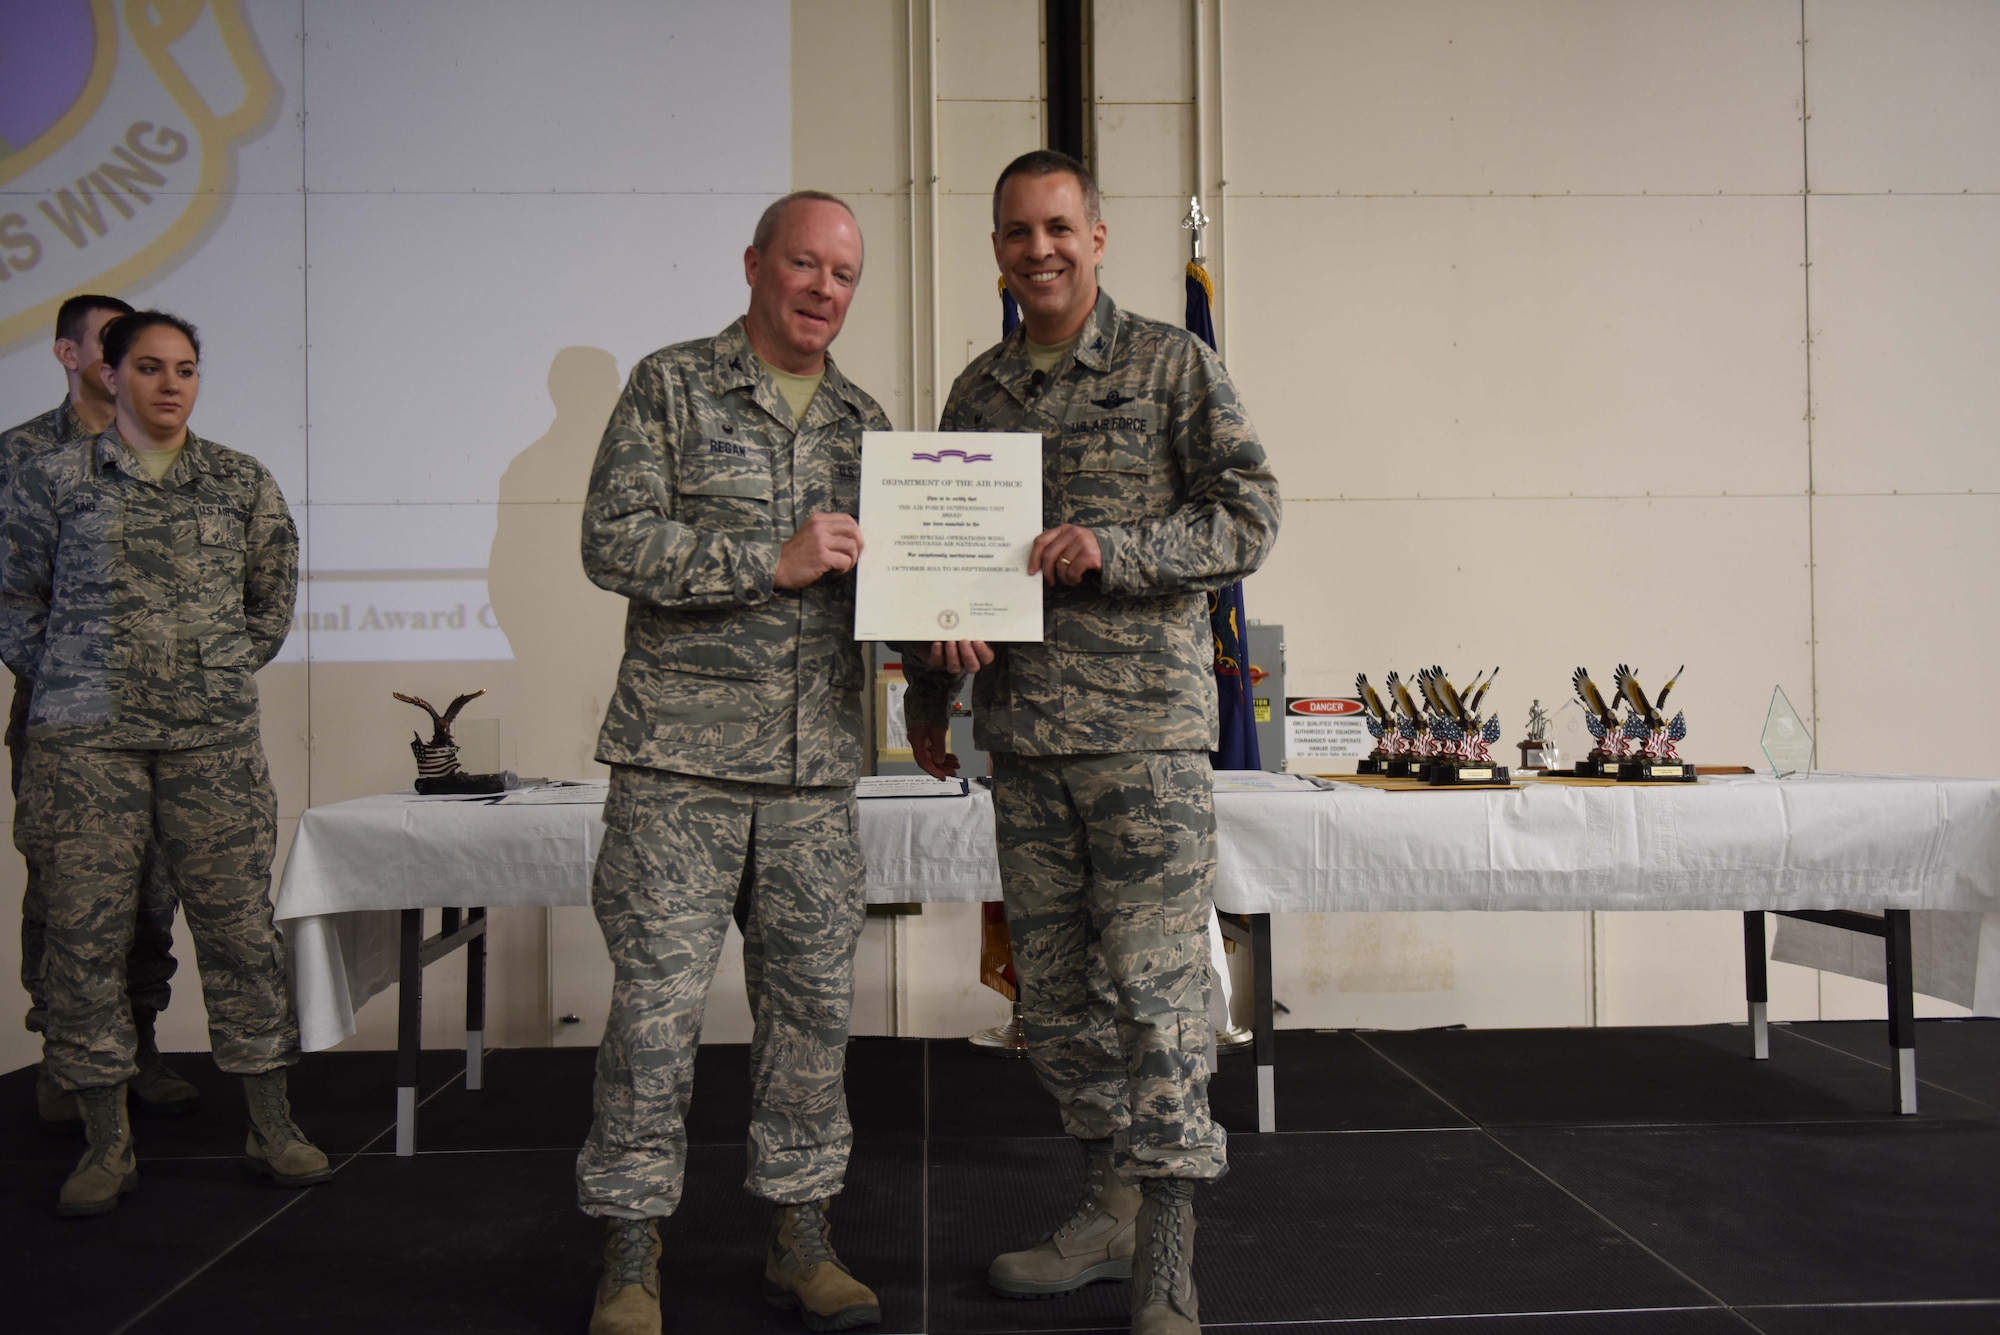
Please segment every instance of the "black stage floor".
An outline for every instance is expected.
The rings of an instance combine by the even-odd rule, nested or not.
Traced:
[[[1921,1116],[1894,1117],[1882,1024],[1820,1023],[1773,1027],[1771,1062],[1748,1062],[1744,1028],[1280,1033],[1278,1135],[1236,1134],[1229,1176],[1197,1197],[1204,1328],[1243,1334],[1704,1335],[1709,1332],[1935,1335],[2000,1331],[2000,1021],[1920,1024]],[[137,1120],[142,1185],[109,1217],[59,1221],[51,1203],[80,1143],[39,1133],[27,1069],[0,1076],[0,1326],[10,1332],[583,1332],[597,1272],[600,1227],[573,1209],[572,1158],[589,1122],[590,1051],[495,1051],[481,1093],[465,1091],[459,1053],[426,1054],[418,1158],[393,1157],[393,1054],[329,1054],[308,1058],[293,1079],[298,1117],[341,1169],[330,1185],[291,1193],[243,1172],[241,1098],[201,1055],[176,1059],[210,1101],[192,1117]],[[1126,1286],[1108,1283],[1052,1302],[1005,1302],[983,1288],[985,1260],[1059,1222],[1074,1193],[1078,1158],[1024,1062],[979,1055],[959,1041],[866,1039],[853,1044],[848,1084],[858,1141],[835,1219],[840,1253],[883,1297],[885,1332],[1123,1331]],[[767,1209],[740,1190],[748,1101],[744,1048],[701,1050],[685,1206],[663,1229],[668,1332],[795,1331],[756,1294]],[[1232,1131],[1254,1126],[1254,1074],[1248,1055],[1225,1055],[1212,1105]]]

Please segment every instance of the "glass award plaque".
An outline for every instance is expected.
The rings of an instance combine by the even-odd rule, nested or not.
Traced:
[[[1814,741],[1803,720],[1780,687],[1775,687],[1761,738],[1761,746],[1777,777],[1782,778],[1811,773],[1814,755]]]
[[[1566,762],[1571,766],[1591,752],[1596,743],[1587,728],[1585,710],[1580,703],[1573,699],[1567,701],[1556,710],[1552,718],[1550,744],[1556,756],[1549,763],[1550,771],[1563,771]]]

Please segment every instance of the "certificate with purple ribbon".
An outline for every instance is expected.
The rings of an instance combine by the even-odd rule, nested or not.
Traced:
[[[1036,433],[963,433],[866,432],[862,444],[859,515],[864,545],[857,571],[855,637],[860,640],[920,642],[975,639],[996,642],[1040,642],[1043,638],[1042,579],[1026,573],[1031,545],[1042,530],[1042,438]]]

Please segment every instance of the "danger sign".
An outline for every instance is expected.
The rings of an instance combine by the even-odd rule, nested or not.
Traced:
[[[1286,761],[1305,760],[1359,759],[1372,753],[1374,742],[1366,727],[1363,707],[1359,699],[1339,697],[1287,697],[1285,712]]]

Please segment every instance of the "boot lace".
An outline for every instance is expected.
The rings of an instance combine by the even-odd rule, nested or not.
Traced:
[[[652,1245],[652,1224],[650,1220],[619,1220],[613,1230],[607,1253],[607,1271],[608,1287],[613,1289],[631,1286],[643,1286],[647,1279],[646,1273]]]
[[[304,1133],[291,1121],[287,1095],[282,1082],[261,1078],[248,1080],[253,1126],[267,1145],[275,1147],[290,1141],[305,1141]]]
[[[1186,1243],[1184,1226],[1190,1214],[1185,1208],[1193,1199],[1192,1184],[1172,1179],[1162,1179],[1147,1183],[1147,1191],[1157,1208],[1147,1239],[1147,1265],[1148,1290],[1144,1304],[1167,1303],[1185,1311],[1188,1304],[1187,1285],[1192,1276],[1183,1263]]]
[[[1108,1177],[1111,1171],[1109,1156],[1093,1156],[1087,1161],[1083,1192],[1070,1218],[1044,1238],[1044,1242],[1059,1238],[1066,1238],[1084,1228],[1102,1212]]]
[[[122,1158],[118,1103],[115,1098],[80,1094],[77,1101],[86,1127],[87,1149],[83,1165],[115,1166]]]
[[[793,1216],[793,1244],[799,1260],[805,1265],[828,1264],[840,1267],[840,1263],[830,1245],[830,1222],[821,1206],[814,1201],[798,1205]]]

